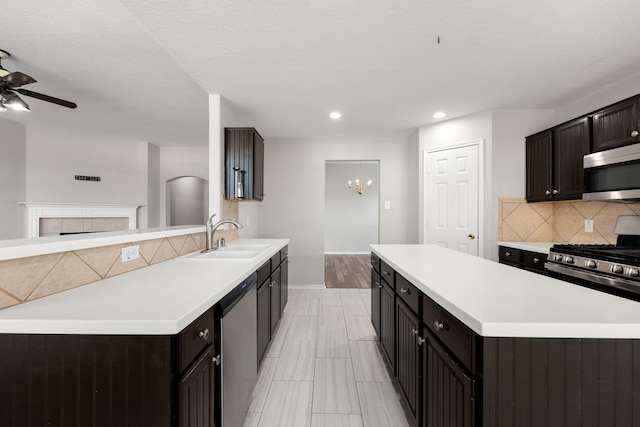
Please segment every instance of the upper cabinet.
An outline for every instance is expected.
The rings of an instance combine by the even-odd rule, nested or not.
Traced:
[[[526,197],[528,202],[581,199],[583,190],[583,156],[589,153],[590,139],[590,117],[583,117],[563,124],[526,138]]]
[[[640,138],[640,96],[635,96],[607,107],[593,114],[593,152],[606,150],[639,142]]]
[[[263,201],[264,165],[264,141],[255,128],[225,128],[225,198],[229,200],[254,200]]]

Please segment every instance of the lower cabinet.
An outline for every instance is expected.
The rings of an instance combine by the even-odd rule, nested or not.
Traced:
[[[549,271],[545,269],[544,265],[547,258],[547,254],[539,252],[528,251],[505,246],[499,246],[499,263],[506,264],[518,268],[524,269],[529,271],[544,275],[550,275]]]
[[[215,401],[215,370],[212,362],[215,356],[214,351],[214,346],[210,345],[207,349],[194,364],[179,380],[179,390],[178,390],[180,427],[214,427],[214,405],[211,403]]]
[[[380,310],[380,336],[381,346],[390,368],[391,372],[395,375],[395,292],[383,279],[382,284]]]
[[[405,411],[410,418],[410,424],[417,425],[419,415],[420,397],[420,386],[421,380],[420,371],[419,332],[420,319],[402,300],[398,298],[396,304],[396,324],[397,356],[396,361],[397,383],[403,395],[406,409]]]
[[[259,363],[262,359],[270,342],[271,331],[270,324],[270,280],[269,278],[261,284],[260,284],[257,290],[257,330],[258,342],[257,344],[258,358]]]
[[[423,391],[422,407],[424,407],[422,427],[472,427],[476,425],[476,382],[448,353],[435,337],[434,337],[425,326],[422,330],[423,344],[422,367],[424,380],[422,381]]]
[[[281,269],[279,265],[273,271],[271,275],[271,281],[269,285],[270,289],[270,301],[271,307],[270,311],[271,331],[271,339],[274,338],[276,329],[281,316]]]
[[[373,269],[371,271],[371,312],[372,324],[375,331],[378,337],[380,337],[381,307],[380,305],[381,301],[381,297],[382,287],[380,275]]]

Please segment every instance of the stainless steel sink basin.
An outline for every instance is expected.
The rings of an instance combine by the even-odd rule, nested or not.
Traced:
[[[175,259],[180,260],[247,260],[251,260],[257,257],[259,254],[270,246],[269,244],[260,244],[242,243],[240,244],[234,244],[206,252],[194,252]]]

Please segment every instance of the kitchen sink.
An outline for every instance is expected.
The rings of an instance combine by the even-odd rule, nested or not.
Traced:
[[[255,244],[243,243],[241,244],[233,244],[207,252],[194,252],[175,259],[180,260],[205,260],[251,260],[258,256],[263,251],[269,247],[269,244]]]

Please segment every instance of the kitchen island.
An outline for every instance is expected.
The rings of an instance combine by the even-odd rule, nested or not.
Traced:
[[[217,303],[240,284],[271,263],[285,262],[287,239],[243,239],[227,245],[261,246],[260,252],[249,258],[196,260],[188,255],[9,308],[0,311],[0,393],[3,397],[0,412],[0,426],[35,426],[54,425],[75,426],[98,425],[164,426],[171,427],[189,425],[188,416],[212,416],[212,402],[219,398],[214,377],[218,358],[219,325]],[[272,270],[267,267],[267,277]]]
[[[426,245],[372,245],[372,301],[379,304],[380,310],[372,309],[374,326],[378,321],[382,350],[403,396],[408,417],[415,424],[427,426],[452,425],[479,426],[640,426],[640,323],[640,305],[636,302],[436,246]]]

